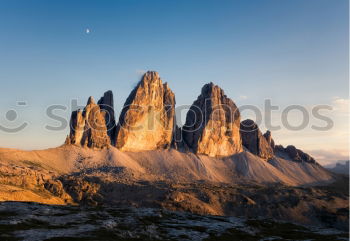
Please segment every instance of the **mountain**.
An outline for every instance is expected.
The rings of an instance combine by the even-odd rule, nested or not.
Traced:
[[[62,146],[41,151],[26,151],[11,149],[0,149],[0,201],[30,201],[51,204],[71,204],[161,208],[179,211],[188,211],[199,214],[224,215],[251,217],[259,216],[308,224],[322,225],[344,229],[348,224],[348,179],[330,172],[317,163],[310,155],[291,145],[284,147],[276,144],[272,137],[272,133],[268,131],[263,135],[257,124],[250,120],[241,121],[239,110],[235,104],[220,87],[212,83],[204,85],[199,96],[193,103],[187,115],[185,127],[176,126],[175,113],[175,96],[168,85],[162,82],[158,72],[148,71],[127,98],[117,124],[114,114],[112,91],[107,91],[97,103],[90,96],[84,109],[73,111],[70,122],[70,132]]]
[[[235,104],[224,92],[220,87],[212,83],[204,85],[199,96],[193,103],[187,114],[185,125],[181,128],[176,126],[175,115],[175,96],[167,84],[163,83],[158,73],[154,71],[147,71],[126,100],[117,124],[114,114],[113,91],[106,91],[97,104],[91,96],[85,108],[81,110],[73,111],[70,123],[70,133],[62,147],[41,151],[28,152],[9,150],[0,152],[3,161],[24,160],[40,164],[59,173],[72,173],[82,169],[105,166],[122,167],[134,176],[146,180],[161,180],[165,177],[172,181],[184,181],[199,180],[229,183],[240,181],[252,181],[260,183],[281,183],[294,186],[315,183],[325,183],[333,180],[333,175],[323,168],[309,155],[291,145],[285,147],[276,145],[269,130],[263,135],[257,124],[250,120],[240,121],[240,112]]]
[[[339,161],[334,165],[335,164],[325,166],[326,169],[330,171],[335,173],[349,175],[349,161]]]
[[[158,73],[154,71],[148,71],[143,76],[141,80],[127,98],[117,124],[114,117],[113,96],[112,91],[106,91],[96,105],[94,98],[90,97],[84,110],[73,111],[70,123],[70,134],[67,138],[65,144],[74,145],[98,149],[114,146],[123,151],[131,151],[135,152],[162,149],[172,147],[192,152],[196,154],[203,154],[212,157],[221,157],[230,156],[242,152],[244,148],[263,159],[268,160],[274,158],[276,152],[280,156],[286,155],[296,162],[302,162],[317,163],[312,157],[291,145],[285,147],[276,145],[269,130],[263,135],[255,121],[249,120],[241,121],[239,110],[233,101],[225,95],[224,91],[218,86],[211,83],[204,85],[198,98],[194,101],[187,114],[185,125],[181,128],[176,125],[175,114],[175,96],[167,84],[163,83]]]
[[[243,121],[242,121],[240,125],[240,134],[241,132],[243,146],[247,148],[251,153],[260,157],[267,160],[273,158],[274,156],[274,152],[273,148],[269,142],[273,141],[270,133],[270,139],[268,143],[268,140],[262,134],[257,125],[253,120],[248,119]]]
[[[142,76],[142,79],[131,93],[125,102],[124,107],[120,116],[119,123],[116,130],[116,145],[120,150],[129,151],[137,151],[152,150],[160,148],[169,147],[171,144],[174,131],[175,121],[175,96],[166,83],[163,84],[157,72],[149,71]]]
[[[91,148],[105,148],[109,146],[111,142],[107,132],[107,127],[105,121],[105,112],[101,110],[100,106],[95,103],[93,97],[90,97],[88,101],[86,106],[83,111],[81,110],[73,111],[70,122],[70,134],[67,138],[65,144],[76,144],[81,146],[85,146]]]
[[[210,83],[203,86],[201,93],[191,107],[186,116],[186,122],[182,130],[184,141],[195,153],[201,154],[205,154],[212,157],[219,156],[227,156],[242,152],[242,146],[239,130],[240,118],[240,113],[234,102],[225,95],[222,89],[212,83]]]
[[[100,108],[104,113],[104,117],[107,130],[107,133],[110,139],[111,144],[113,145],[115,144],[116,124],[114,109],[114,103],[113,92],[110,90],[105,92],[103,96],[99,99],[98,104]]]

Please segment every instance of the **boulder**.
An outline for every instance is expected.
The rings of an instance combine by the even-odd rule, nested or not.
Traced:
[[[240,119],[240,113],[237,107],[233,101],[225,95],[222,89],[212,83],[210,83],[203,86],[201,93],[191,106],[186,117],[186,122],[182,129],[183,139],[187,146],[192,149],[195,153],[208,155],[212,157],[233,155],[242,151],[242,147],[239,129]]]
[[[157,72],[149,71],[143,75],[141,80],[128,97],[124,105],[116,130],[116,135],[115,144],[118,149],[125,151],[137,151],[152,150],[160,148],[170,147],[174,131],[175,119],[175,98],[174,94],[166,83],[164,85]]]
[[[266,160],[273,158],[274,154],[274,152],[271,146],[271,145],[265,138],[262,134],[257,125],[253,120],[248,119],[241,122],[240,129],[242,140],[242,142],[243,146],[249,150],[252,153]]]

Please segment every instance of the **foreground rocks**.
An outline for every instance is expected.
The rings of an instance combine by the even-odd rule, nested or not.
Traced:
[[[94,168],[82,169],[81,171],[59,176],[38,166],[28,163],[21,167],[10,164],[1,166],[0,179],[0,197],[2,201],[10,200],[43,202],[53,204],[65,204],[74,203],[83,206],[93,206],[115,208],[158,208],[176,211],[186,211],[202,215],[210,215],[271,218],[281,221],[292,221],[300,224],[347,230],[348,224],[349,205],[348,192],[349,179],[343,176],[338,176],[335,182],[321,186],[295,187],[278,184],[264,184],[251,182],[244,182],[222,183],[206,181],[190,181],[186,182],[172,181],[168,179],[149,181],[136,176],[126,168],[105,166]],[[8,186],[13,188],[6,192]],[[22,179],[23,175],[28,179]],[[31,196],[26,195],[31,192]]]
[[[24,151],[3,150],[0,154],[0,200],[29,201],[63,204],[71,202],[85,206],[96,206],[154,208],[161,208],[178,211],[188,211],[203,215],[223,215],[272,218],[280,220],[344,229],[348,224],[348,178],[339,183],[332,183],[336,177],[318,165],[306,162],[298,163],[278,158],[266,162],[246,151],[226,158],[213,158],[170,150],[124,153],[113,147],[99,151],[73,146],[65,146],[55,149],[39,151]],[[63,167],[73,164],[69,170]],[[302,186],[287,186],[298,184]],[[308,186],[317,184],[322,186]]]
[[[270,240],[274,239],[285,240],[298,240],[302,239],[313,240],[343,240],[347,238],[347,233],[336,230],[302,226],[284,222],[280,223],[275,221],[263,219],[249,219],[230,217],[204,216],[197,215],[186,212],[176,212],[158,209],[142,208],[130,208],[106,207],[92,208],[68,206],[54,206],[35,204],[6,202],[8,203],[0,203],[0,240],[26,240],[30,241],[53,240],[167,240],[188,240],[193,241],[208,240]]]
[[[133,179],[131,175],[123,180],[119,179],[123,170],[117,168],[99,169],[99,171],[77,173],[60,177],[67,193],[74,198],[75,202],[86,205],[105,205],[115,207],[132,207],[163,208],[176,211],[188,211],[196,214],[207,215],[215,215],[271,218],[282,221],[291,221],[302,224],[313,225],[346,230],[348,226],[349,201],[348,196],[348,178],[339,177],[333,184],[313,187],[294,187],[277,184],[264,184],[239,182],[230,184],[207,182],[190,182],[150,181]]]
[[[163,84],[157,72],[150,71],[145,73],[142,79],[129,96],[126,101],[122,112],[119,119],[119,124],[116,133],[116,147],[124,151],[132,151],[153,150],[155,149],[169,147],[172,141],[174,131],[175,119],[175,98],[174,94],[170,89],[167,84]]]
[[[219,156],[228,156],[242,151],[242,145],[239,131],[240,119],[240,113],[234,102],[225,95],[222,89],[212,83],[210,83],[203,86],[201,93],[191,107],[187,115],[185,125],[182,130],[184,141],[195,153],[201,154],[205,154],[212,157]]]
[[[31,201],[52,204],[64,204],[73,203],[72,198],[66,193],[62,184],[60,181],[54,178],[55,173],[47,170],[37,163],[25,160],[20,163],[16,163],[0,162],[0,202],[9,200],[20,201]]]

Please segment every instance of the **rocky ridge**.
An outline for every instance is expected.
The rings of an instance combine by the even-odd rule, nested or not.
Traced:
[[[288,145],[285,149],[282,145],[276,145],[275,148],[276,155],[277,154],[284,156],[287,155],[292,161],[297,162],[304,162],[316,164],[317,163],[315,159],[308,154],[299,149],[292,145]]]
[[[106,148],[112,145],[123,151],[141,151],[161,149],[172,147],[184,151],[192,151],[197,154],[203,154],[212,157],[221,157],[230,156],[243,151],[243,147],[254,155],[266,160],[274,158],[276,153],[283,156],[288,156],[292,161],[314,163],[316,162],[312,157],[293,146],[283,147],[275,143],[269,130],[263,135],[256,123],[251,120],[240,121],[240,114],[239,110],[233,101],[225,95],[224,91],[218,86],[211,83],[204,85],[200,94],[187,113],[185,126],[181,127],[176,126],[175,107],[175,96],[167,84],[163,83],[158,73],[154,71],[148,71],[143,76],[141,80],[130,94],[125,103],[117,125],[115,120],[113,97],[112,91],[107,91],[97,103],[90,97],[84,110],[73,111],[70,122],[71,130],[65,144],[73,144],[98,149]]]

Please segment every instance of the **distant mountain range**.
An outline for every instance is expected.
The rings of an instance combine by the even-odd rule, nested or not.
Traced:
[[[335,173],[349,175],[349,160],[344,160],[342,161],[337,161],[337,163],[336,164],[332,164],[324,166],[324,167],[330,171]]]

